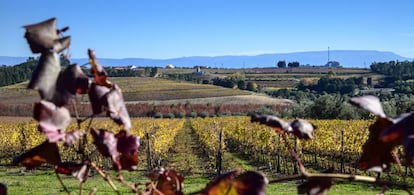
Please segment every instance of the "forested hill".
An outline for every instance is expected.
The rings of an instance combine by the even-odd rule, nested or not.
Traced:
[[[33,71],[35,68],[37,64],[37,60],[34,58],[29,58],[26,60],[27,61],[20,64],[13,66],[1,66],[0,69],[0,86],[5,86],[25,81],[30,79]]]

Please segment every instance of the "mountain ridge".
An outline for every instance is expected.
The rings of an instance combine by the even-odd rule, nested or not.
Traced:
[[[141,66],[151,66],[164,67],[168,64],[172,64],[178,67],[192,67],[198,65],[207,66],[215,68],[242,68],[265,67],[274,67],[280,59],[287,62],[299,61],[301,65],[319,66],[327,64],[328,58],[328,51],[303,51],[301,52],[279,53],[272,53],[253,55],[234,55],[212,56],[190,56],[165,59],[135,58],[97,58],[103,66],[126,66],[130,65]],[[337,61],[344,67],[352,67],[367,68],[374,62],[387,62],[392,60],[397,61],[413,60],[413,58],[404,57],[389,51],[363,50],[331,50],[329,53],[329,61]],[[20,57],[0,56],[0,65],[15,65],[24,62],[29,57]],[[88,62],[88,58],[75,58],[70,60],[73,63],[84,64]]]

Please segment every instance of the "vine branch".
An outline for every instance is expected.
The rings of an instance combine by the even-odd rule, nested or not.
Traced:
[[[95,165],[95,163],[91,162],[91,165],[104,179],[116,193],[120,195],[121,194],[119,190],[117,188],[112,181],[110,176],[102,171],[100,168]]]
[[[61,178],[57,172],[55,172],[56,176],[58,179],[58,180],[67,194],[70,195],[71,195],[71,193],[64,184]]]

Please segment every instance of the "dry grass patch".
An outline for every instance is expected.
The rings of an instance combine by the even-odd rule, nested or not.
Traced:
[[[183,99],[187,99],[209,97],[231,96],[238,95],[249,95],[251,92],[226,88],[210,85],[197,84],[186,82],[180,82],[156,78],[136,77],[113,77],[108,80],[119,85],[123,91],[124,95],[125,101],[145,101],[162,100]],[[16,84],[0,88],[0,103],[10,103],[14,104],[19,103],[32,103],[39,100],[39,96],[36,90],[26,90],[27,82],[23,82]],[[79,98],[83,101],[88,101],[88,98],[86,96]]]
[[[31,117],[22,117],[6,116],[0,116],[0,123],[17,123],[30,122],[31,120],[35,120]]]
[[[124,95],[125,101],[150,101],[163,100],[186,99],[209,97],[231,96],[238,95],[249,95],[251,92],[239,90],[220,87],[212,85],[197,84],[186,82],[180,82],[156,78],[130,77],[126,77],[124,78],[110,78],[111,81],[118,84],[122,88]]]
[[[251,95],[242,95],[222,97],[195,98],[191,99],[178,99],[174,100],[156,101],[145,101],[133,102],[136,103],[153,103],[157,105],[169,105],[182,103],[181,104],[187,103],[194,104],[203,104],[222,105],[233,104],[231,105],[238,104],[242,104],[246,105],[251,104],[257,105],[255,104],[266,105],[289,105],[294,103],[293,101],[286,99],[278,99],[263,95],[257,95],[253,94]]]

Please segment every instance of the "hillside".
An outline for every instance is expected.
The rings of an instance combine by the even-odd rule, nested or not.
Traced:
[[[167,64],[173,64],[179,67],[192,67],[197,65],[201,65],[220,68],[242,68],[265,67],[272,67],[276,66],[277,61],[282,60],[289,62],[297,61],[304,65],[325,65],[328,60],[328,55],[327,51],[309,51],[307,52],[279,53],[269,54],[264,54],[252,56],[243,55],[233,56],[195,56],[166,59],[127,58],[119,59],[100,58],[101,65],[110,66],[126,66],[130,65],[141,66],[154,66],[163,67]],[[362,50],[332,50],[330,53],[330,60],[337,61],[344,67],[352,67],[369,68],[369,65],[374,62],[387,62],[393,60],[397,60],[401,61],[408,60],[412,60],[412,58],[403,57],[391,52],[384,51]],[[26,61],[27,57],[14,57],[0,56],[0,65],[14,65]],[[71,59],[74,63],[83,64],[89,62],[86,58]]]
[[[123,91],[125,101],[128,103],[146,103],[169,104],[185,103],[188,102],[205,104],[210,103],[214,104],[216,102],[222,104],[241,104],[245,103],[248,104],[253,102],[257,104],[276,104],[286,102],[283,100],[279,100],[265,96],[254,95],[250,92],[241,90],[224,88],[212,85],[206,85],[183,82],[178,82],[155,78],[131,77],[119,77],[110,79],[113,83],[117,83]],[[37,92],[33,90],[26,90],[27,82],[25,82],[3,87],[0,87],[0,103],[32,103],[39,100]],[[79,98],[80,101],[87,101],[88,99],[86,95]],[[291,101],[285,100],[289,103]]]

